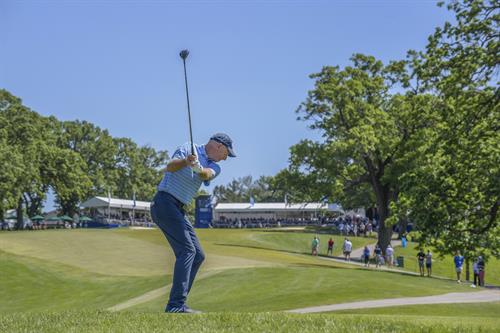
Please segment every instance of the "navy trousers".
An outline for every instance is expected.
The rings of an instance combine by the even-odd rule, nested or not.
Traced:
[[[162,191],[158,191],[151,205],[151,213],[153,220],[161,230],[172,248],[176,258],[174,269],[173,280],[169,301],[166,308],[167,311],[172,308],[184,307],[188,295],[199,268],[204,260],[205,256],[198,239],[191,224],[185,215],[184,206],[180,201],[170,194]]]

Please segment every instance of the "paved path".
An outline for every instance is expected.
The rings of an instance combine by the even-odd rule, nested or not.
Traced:
[[[351,257],[355,259],[361,258],[362,254],[363,256],[364,247],[362,247],[360,248],[354,249],[351,253]],[[399,240],[391,240],[391,246],[394,248],[401,245],[401,241]],[[372,244],[369,244],[368,246],[370,250],[370,255],[372,255],[375,247],[376,243]]]
[[[167,295],[171,287],[171,283],[165,286],[148,292],[144,294],[121,303],[105,309],[112,312],[120,311],[134,306],[140,304],[145,303],[152,300],[162,296]],[[214,275],[221,272],[223,270],[215,270],[211,271],[204,272],[199,274],[197,281]]]
[[[397,298],[355,302],[327,305],[289,310],[285,312],[293,313],[311,313],[328,312],[341,310],[374,308],[409,305],[428,304],[466,303],[495,302],[500,302],[500,290],[484,290],[486,291],[459,293],[450,293],[441,295],[418,297]]]

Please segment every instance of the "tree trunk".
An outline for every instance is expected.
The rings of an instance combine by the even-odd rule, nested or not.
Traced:
[[[22,196],[20,199],[19,197],[18,205],[16,211],[16,215],[17,220],[15,226],[15,230],[22,230],[24,226],[23,215],[23,201]]]
[[[384,254],[384,256],[388,245],[390,244],[392,236],[392,226],[386,226],[385,221],[388,216],[388,215],[381,212],[384,210],[381,210],[379,225],[378,236],[378,242]]]
[[[385,222],[389,215],[389,202],[390,192],[387,186],[377,186],[376,194],[377,200],[377,208],[379,217],[378,232],[378,242],[385,256],[386,247],[390,244],[392,236],[392,226],[387,226]]]
[[[400,220],[398,224],[398,238],[400,239],[406,234],[406,230],[408,225],[408,219],[405,217]]]

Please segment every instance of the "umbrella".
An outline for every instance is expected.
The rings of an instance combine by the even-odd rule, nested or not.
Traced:
[[[48,221],[58,221],[62,220],[60,218],[56,216],[51,216],[53,217],[48,218]]]
[[[72,222],[73,220],[72,218],[66,215],[64,215],[60,217],[60,220],[65,221]]]
[[[93,221],[93,219],[89,217],[85,216],[81,216],[79,219],[80,222],[86,222]]]
[[[36,220],[34,221],[40,220],[44,220],[44,217],[40,215],[36,215],[36,216],[31,217],[31,220]]]

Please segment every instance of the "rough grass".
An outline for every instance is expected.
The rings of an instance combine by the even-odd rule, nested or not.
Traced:
[[[385,332],[412,333],[417,332],[440,333],[498,332],[498,327],[500,323],[497,319],[483,318],[459,318],[423,317],[413,316],[410,321],[406,317],[390,316],[352,315],[334,315],[328,314],[314,315],[303,315],[279,313],[222,313],[191,315],[150,314],[125,312],[117,313],[111,313],[99,311],[88,311],[76,312],[69,312],[34,314],[24,313],[5,315],[0,315],[0,332],[45,332],[49,333],[68,332],[214,332],[230,333],[251,332],[312,332],[319,333],[324,332],[349,333],[358,332],[362,333]]]

